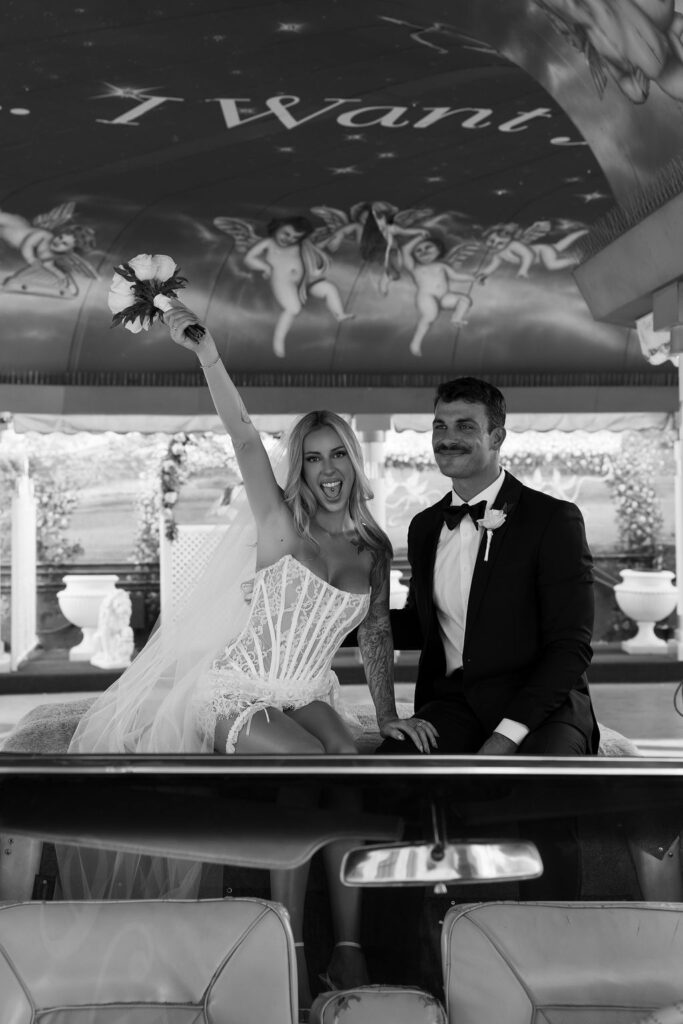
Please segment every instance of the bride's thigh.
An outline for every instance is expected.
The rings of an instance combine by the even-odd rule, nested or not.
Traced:
[[[280,710],[274,707],[266,710],[258,710],[244,723],[235,741],[235,753],[240,754],[319,754],[324,752],[324,747],[319,739]],[[231,719],[221,716],[217,722],[214,737],[214,748],[217,753],[226,752],[228,737],[233,724]]]
[[[334,709],[326,703],[321,701],[314,701],[304,707],[287,711],[286,715],[316,737],[321,742],[326,753],[331,754],[357,753],[358,749],[351,733],[343,721]]]

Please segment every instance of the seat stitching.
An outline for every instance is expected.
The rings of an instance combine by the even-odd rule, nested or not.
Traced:
[[[31,992],[27,987],[19,971],[6,949],[4,945],[0,942],[0,953],[5,960],[11,972],[12,972],[25,995],[32,1013],[32,1020],[35,1020],[37,1008],[32,998]]]
[[[220,974],[227,963],[233,956],[238,948],[240,947],[251,932],[261,921],[268,913],[275,913],[278,920],[281,920],[279,914],[275,908],[268,905],[262,906],[261,913],[242,931],[224,957],[215,968],[208,983],[204,994],[202,1003],[203,1007],[204,1019],[208,1021],[208,1001],[210,997],[212,989],[216,983]],[[257,899],[252,901],[258,903]]]

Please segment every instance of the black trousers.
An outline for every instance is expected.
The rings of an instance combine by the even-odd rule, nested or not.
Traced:
[[[544,871],[541,878],[519,884],[519,898],[531,900],[577,900],[581,893],[581,851],[575,819],[554,818],[525,823],[522,829],[524,837],[536,843],[543,861]],[[438,754],[475,754],[490,734],[477,718],[465,699],[459,687],[461,669],[436,685],[437,697],[419,708],[417,715],[435,726],[439,734]],[[568,723],[548,722],[529,733],[517,750],[519,755],[582,756],[588,754],[588,741],[581,731]],[[377,754],[415,754],[420,753],[411,741],[386,739],[377,750]]]
[[[434,683],[435,697],[415,712],[420,718],[433,723],[439,734],[439,744],[434,753],[445,754],[469,754],[476,753],[490,734],[478,719],[465,699],[461,689],[462,669],[457,669],[453,674]],[[567,723],[548,722],[528,734],[518,749],[518,754],[556,756],[584,756],[589,752],[587,738],[575,727]],[[385,739],[377,750],[377,754],[403,754],[418,753],[417,748],[408,740]]]

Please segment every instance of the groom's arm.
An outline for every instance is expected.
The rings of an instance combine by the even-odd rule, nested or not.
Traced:
[[[394,648],[398,650],[421,650],[423,642],[423,636],[418,615],[415,586],[415,536],[412,521],[408,533],[407,555],[411,573],[408,588],[408,593],[404,607],[400,609],[391,609],[390,617]]]
[[[523,686],[518,689],[504,710],[504,717],[523,724],[532,730],[541,725],[566,699],[571,690],[575,688],[591,661],[594,606],[592,560],[586,539],[582,515],[576,506],[566,501],[558,504],[548,522],[541,539],[536,574],[538,628],[540,650],[539,655]]]

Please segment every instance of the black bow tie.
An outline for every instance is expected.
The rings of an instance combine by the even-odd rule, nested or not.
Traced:
[[[485,515],[487,503],[483,500],[472,506],[466,504],[445,506],[443,509],[443,514],[445,523],[451,531],[455,529],[467,513],[477,526],[477,520]]]

